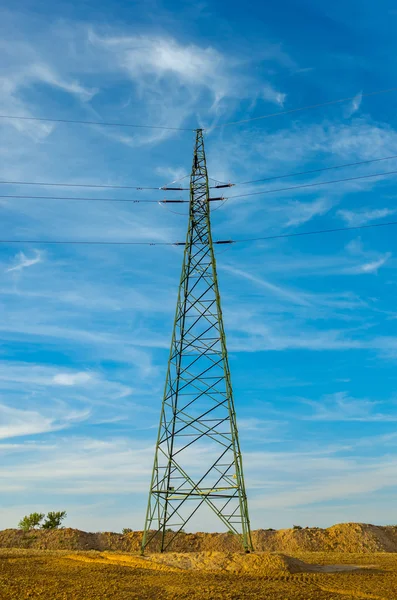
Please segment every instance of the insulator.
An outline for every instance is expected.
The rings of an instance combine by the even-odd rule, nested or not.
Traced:
[[[188,188],[176,187],[163,187],[159,189],[166,190],[183,190]]]

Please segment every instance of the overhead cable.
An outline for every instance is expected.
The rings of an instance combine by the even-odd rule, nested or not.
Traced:
[[[7,115],[1,114],[0,119],[19,120],[76,124],[134,128],[147,129],[153,129],[177,131],[185,131],[194,132],[198,128],[185,128],[170,126],[125,123],[121,122],[89,121],[84,120],[40,117],[31,117],[19,115]],[[228,126],[235,125],[292,113],[354,100],[356,96],[347,97],[316,104],[286,110],[241,120],[218,124],[210,128],[202,129],[205,130],[214,129]],[[385,89],[366,93],[362,93],[360,97],[367,97],[396,91],[397,87]]]
[[[0,119],[20,120],[49,122],[104,126],[133,128],[184,131],[194,132],[198,128],[185,128],[169,126],[152,125],[117,122],[95,121],[91,121],[72,119],[37,117],[31,117],[19,115],[6,115],[2,114]],[[356,96],[347,97],[297,108],[290,109],[260,116],[241,120],[224,123],[210,127],[213,129],[250,122],[273,117],[311,109],[344,102],[354,100]],[[366,93],[362,93],[360,97],[368,97],[385,93],[389,93],[397,90],[397,87],[385,89]]]
[[[84,183],[80,184],[71,183],[47,182],[37,182],[15,181],[0,181],[0,184],[11,185],[25,185],[40,186],[63,187],[67,187],[105,189],[128,189],[137,190],[166,191],[189,191],[191,187],[182,187],[172,186],[172,184],[160,187],[148,187],[142,186],[120,185],[108,184],[110,185]],[[209,186],[209,189],[216,189],[229,187],[233,184],[222,184],[220,185]]]
[[[290,109],[251,118],[219,124],[207,129],[213,129],[250,122],[293,113],[321,107],[331,105],[348,101],[353,100],[358,96],[356,94],[355,96],[338,99],[297,108]],[[361,94],[361,97],[367,97],[390,92],[397,91],[397,86],[392,88],[386,89]]]
[[[37,182],[15,181],[0,181],[0,184],[15,185],[25,185],[67,187],[76,187],[108,189],[122,189],[145,190],[157,190],[168,191],[172,190],[185,191],[191,188],[175,187],[170,187],[166,186],[160,187],[147,187],[141,186],[119,185],[110,184],[108,185],[83,183],[81,184],[69,183]]]
[[[153,129],[183,131],[195,131],[195,129],[154,125],[148,125],[125,123],[98,121],[92,121],[78,120],[54,118],[32,117],[13,115],[0,115],[0,119],[22,120],[51,122],[76,124],[93,125],[134,128]]]
[[[386,176],[397,174],[397,170],[392,171],[352,177],[335,180],[330,180],[322,182],[318,182],[303,184],[282,188],[278,188],[228,196],[224,196],[209,198],[209,201],[224,201],[237,198],[248,197],[258,195],[262,195],[281,192],[327,185]],[[188,203],[190,200],[172,199],[157,200],[135,199],[100,198],[72,197],[39,196],[21,195],[0,195],[0,198],[29,199],[73,200],[103,202],[118,202],[141,203]]]
[[[14,195],[0,195],[0,198],[13,199],[31,199],[54,200],[67,200],[76,201],[99,202],[114,202],[137,203],[145,203],[166,204],[189,203],[189,200],[177,199],[165,199],[161,200],[143,199],[134,199],[112,198],[98,198],[76,197],[66,197],[44,196],[15,195]],[[207,199],[210,202],[221,201],[225,201],[225,197],[211,197]]]
[[[0,184],[15,185],[29,185],[42,186],[65,187],[80,187],[100,189],[130,189],[137,190],[166,191],[189,191],[190,188],[173,186],[176,181],[161,187],[129,186],[93,184],[89,184],[85,183],[81,184],[42,182],[8,181],[0,181]],[[230,183],[218,183],[217,185],[209,186],[209,189],[213,189],[228,188],[237,185],[242,185],[261,182],[265,182],[285,178],[315,173],[329,170],[373,163],[397,158],[397,155],[391,155],[389,156],[350,163],[346,163],[322,168],[292,173],[283,174],[254,180]],[[1,197],[7,197],[34,198],[34,196],[0,196]],[[184,176],[183,179],[189,176]]]
[[[359,230],[397,225],[397,221],[384,222],[373,224],[344,227],[309,231],[293,233],[278,234],[259,237],[231,240],[215,240],[213,243],[217,245],[246,243],[284,238],[307,236],[348,231]],[[186,242],[148,242],[126,241],[65,240],[26,240],[16,239],[14,240],[0,239],[0,244],[27,244],[60,245],[123,245],[146,246],[184,246]]]
[[[397,174],[397,170],[393,171],[360,176],[351,177],[337,180],[331,180],[323,182],[319,182],[304,184],[297,185],[284,188],[279,188],[267,190],[262,190],[262,191],[236,195],[225,197],[225,199],[229,199],[252,196],[256,195],[267,194],[292,190],[327,185],[337,183],[359,180],[385,176],[395,174]]]
[[[285,238],[298,237],[332,233],[365,229],[389,226],[393,226],[397,225],[397,221],[392,221],[390,222],[385,222],[373,224],[353,226],[336,228],[293,233],[283,234],[279,234],[261,237],[232,240],[231,243],[241,243],[261,241]]]
[[[154,200],[150,199],[134,199],[112,198],[98,198],[76,197],[66,197],[44,196],[13,195],[0,195],[0,198],[17,199],[32,199],[55,200],[62,200],[102,202],[116,202],[139,203],[189,203],[189,200],[175,199]],[[220,200],[224,198],[210,198],[209,201]]]
[[[397,158],[397,155],[393,155],[384,157],[355,162],[351,163],[347,163],[305,171],[298,172],[279,175],[258,179],[249,181],[237,182],[229,185],[231,186],[240,185],[244,185],[254,183],[270,181],[279,179],[292,177],[320,172],[334,169],[345,168],[349,167],[362,165],[380,161],[389,160]]]

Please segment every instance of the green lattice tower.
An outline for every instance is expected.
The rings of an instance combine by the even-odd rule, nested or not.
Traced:
[[[252,548],[248,508],[230,375],[211,231],[209,187],[202,130],[197,130],[190,186],[189,221],[163,401],[142,546],[142,553],[146,548],[163,551],[170,548],[175,538],[203,504],[212,509],[229,531],[240,536],[243,547],[248,553]]]

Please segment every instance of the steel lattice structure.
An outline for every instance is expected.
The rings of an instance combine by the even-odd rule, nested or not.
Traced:
[[[209,187],[202,130],[197,130],[190,186],[189,221],[163,401],[141,552],[150,547],[165,551],[199,508],[205,504],[213,510],[230,532],[239,535],[246,551],[252,550],[252,545],[247,500],[230,375],[211,231]]]

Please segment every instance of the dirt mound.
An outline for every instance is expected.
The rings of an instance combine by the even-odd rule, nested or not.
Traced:
[[[397,526],[379,526],[355,523],[344,523],[325,529],[316,528],[273,530],[257,530],[252,532],[254,548],[258,552],[276,552],[290,554],[301,552],[335,552],[354,553],[397,552]],[[26,533],[19,530],[11,529],[0,531],[0,548],[30,548],[55,550],[59,549],[74,550],[87,550],[129,552],[139,552],[143,532],[136,531],[124,535],[110,532],[88,533],[76,529],[66,528],[52,531],[36,530]],[[170,548],[172,552],[186,553],[191,552],[197,553],[208,552],[237,553],[241,552],[239,537],[228,533],[199,533],[182,533],[176,537]],[[153,543],[150,548],[151,552],[159,551],[158,544]],[[171,540],[173,533],[169,532],[166,539]]]
[[[253,554],[222,552],[216,551],[208,552],[182,553],[172,552],[163,554],[157,553],[142,557],[127,554],[109,553],[77,553],[64,556],[68,559],[81,562],[117,564],[139,568],[176,572],[182,570],[195,571],[216,572],[253,575],[259,575],[279,573],[297,573],[317,571],[320,567],[316,565],[311,565],[299,560],[280,553],[267,553]]]
[[[110,532],[89,533],[77,529],[67,528],[56,530],[32,530],[29,532],[25,532],[15,529],[8,529],[0,531],[0,548],[29,548],[55,550],[63,549],[72,550],[96,550],[101,551],[110,550],[127,551],[125,552],[139,551],[142,534],[141,532],[136,532],[126,535]]]
[[[114,564],[133,568],[166,572],[194,571],[199,572],[256,576],[273,576],[286,574],[307,573],[331,573],[373,569],[373,565],[362,565],[336,564],[326,565],[310,564],[296,558],[280,553],[255,553],[251,554],[239,553],[210,552],[186,553],[169,552],[164,554],[156,553],[144,557],[131,554],[123,554],[112,552],[105,552],[101,553],[94,551],[67,554],[63,551],[56,551],[59,559],[65,559],[84,563],[103,564]],[[16,552],[30,553],[34,556],[41,550],[20,550]],[[0,552],[12,552],[12,550],[4,550]]]
[[[195,570],[211,572],[225,572],[243,574],[265,574],[277,572],[293,573],[304,572],[310,570],[310,566],[299,560],[280,553],[247,554],[213,551],[215,552],[181,553],[176,553],[154,554],[149,556],[150,561],[164,564],[168,566],[184,570]]]
[[[258,530],[253,533],[255,549],[259,551],[278,551],[290,553],[305,551],[313,552],[318,551],[328,552],[333,551],[353,553],[397,552],[397,527],[391,526],[378,526],[356,523],[337,524],[327,529],[313,528],[280,530],[276,531],[268,531]]]

